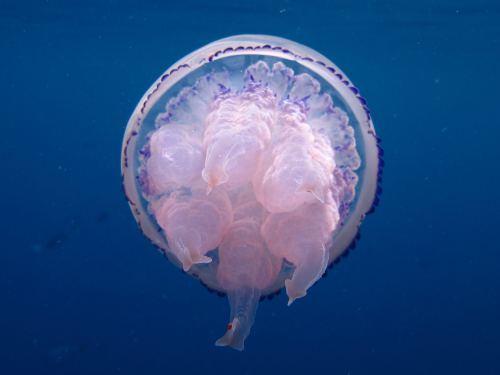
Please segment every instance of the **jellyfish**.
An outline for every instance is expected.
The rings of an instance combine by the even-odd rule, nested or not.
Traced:
[[[227,330],[215,344],[241,350],[253,324],[259,302],[266,298],[271,299],[285,289],[289,305],[305,296],[310,287],[353,249],[360,237],[360,226],[366,215],[371,214],[379,202],[383,155],[366,102],[342,71],[324,56],[309,48],[288,40],[271,36],[241,35],[216,41],[188,55],[176,63],[155,82],[140,101],[130,119],[123,139],[121,168],[124,192],[140,230],[167,259],[196,279],[211,292],[228,299],[231,309]]]

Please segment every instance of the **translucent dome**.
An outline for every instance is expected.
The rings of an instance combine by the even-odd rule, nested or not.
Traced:
[[[306,47],[282,38],[257,35],[242,35],[216,41],[190,54],[172,66],[151,87],[139,102],[126,128],[122,150],[122,168],[123,188],[140,229],[167,258],[212,291],[229,297],[231,315],[227,333],[216,344],[229,345],[240,350],[253,322],[259,299],[279,293],[285,286],[290,305],[295,299],[305,296],[308,288],[354,247],[361,222],[377,206],[383,153],[364,99],[341,71],[324,56]]]

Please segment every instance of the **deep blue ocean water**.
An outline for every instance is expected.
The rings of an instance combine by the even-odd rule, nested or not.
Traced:
[[[185,1],[3,0],[0,5],[1,208],[0,293],[0,374],[344,374],[500,374],[500,329],[499,162],[500,2],[480,0],[298,1]],[[169,263],[140,233],[121,190],[120,151],[124,128],[140,97],[165,70],[188,53],[217,39],[244,33],[276,35],[304,44],[327,56],[344,71],[368,101],[378,135],[382,138],[386,163],[381,204],[362,224],[362,238],[355,251],[302,299],[287,307],[285,294],[259,305],[255,323],[242,352],[213,345],[224,332],[229,318],[228,300],[211,295],[196,281]]]

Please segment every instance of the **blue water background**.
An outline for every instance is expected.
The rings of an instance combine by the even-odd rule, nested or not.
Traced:
[[[499,155],[500,2],[479,0],[369,1],[166,1],[2,0],[0,10],[1,206],[0,239],[0,374],[353,374],[500,374]],[[359,246],[303,298],[287,308],[285,294],[259,305],[254,326],[242,352],[214,346],[214,341],[224,334],[229,317],[228,300],[210,294],[195,280],[168,263],[140,233],[121,191],[120,150],[125,125],[140,98],[149,86],[179,58],[217,39],[243,33],[276,35],[304,44],[327,56],[344,71],[366,99],[387,156],[380,207],[363,222]]]

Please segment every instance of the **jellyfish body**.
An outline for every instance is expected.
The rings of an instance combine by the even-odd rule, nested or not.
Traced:
[[[164,255],[211,290],[227,296],[232,309],[227,332],[216,344],[242,350],[253,323],[259,300],[285,287],[290,303],[306,295],[307,291],[353,244],[363,217],[377,205],[382,159],[366,102],[333,64],[315,51],[283,39],[259,36],[239,36],[215,42],[187,56],[161,77],[139,104],[127,127],[123,145],[122,168],[125,194],[142,231]]]

